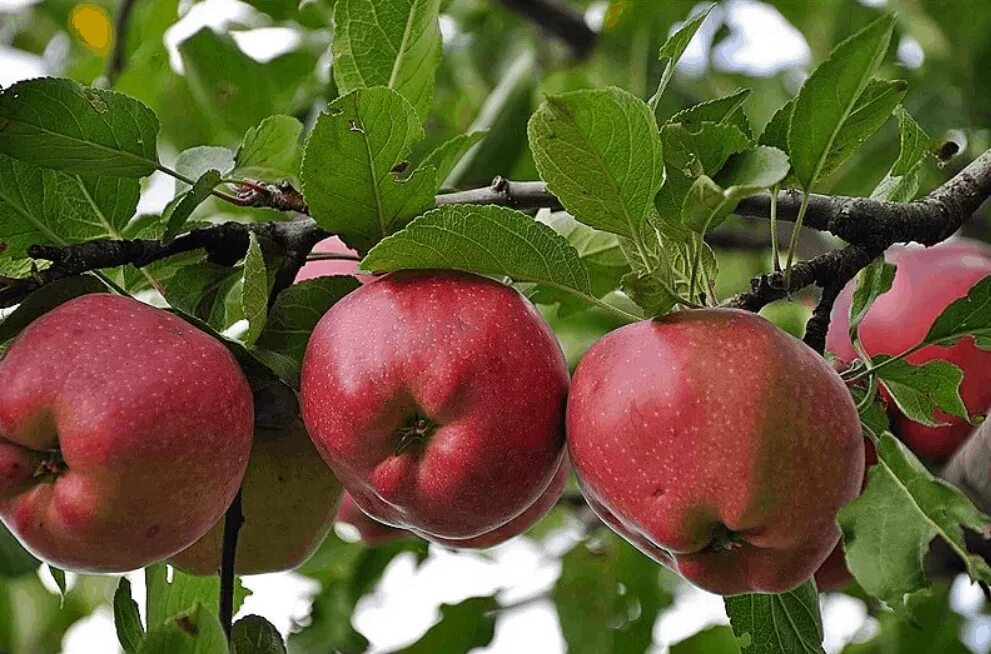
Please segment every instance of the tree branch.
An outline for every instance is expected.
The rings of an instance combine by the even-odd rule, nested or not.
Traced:
[[[236,553],[239,532],[244,522],[244,518],[242,510],[242,493],[239,488],[234,500],[225,515],[222,540],[221,564],[219,572],[220,579],[219,600],[219,618],[228,642],[231,640],[233,616]]]
[[[505,7],[540,26],[543,30],[564,42],[568,47],[575,58],[582,59],[592,51],[597,37],[596,33],[586,24],[582,15],[567,5],[561,0],[499,0]]]
[[[115,23],[113,38],[113,49],[107,59],[107,65],[105,75],[108,88],[112,88],[125,65],[126,36],[132,10],[138,0],[121,0]]]

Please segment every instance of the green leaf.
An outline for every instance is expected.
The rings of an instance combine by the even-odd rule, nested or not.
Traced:
[[[788,134],[792,116],[797,98],[792,98],[777,110],[765,127],[759,139],[759,144],[775,147],[787,153],[789,152]]]
[[[837,45],[829,57],[817,67],[805,82],[796,99],[790,122],[788,137],[788,150],[797,180],[805,190],[810,190],[825,168],[831,152],[840,139],[840,134],[887,50],[893,28],[893,17],[885,15]]]
[[[948,306],[933,323],[923,342],[927,344],[952,345],[965,336],[973,335],[982,349],[991,349],[991,276],[987,276],[972,287],[966,296],[955,301]]]
[[[877,298],[890,290],[896,271],[896,267],[886,262],[883,256],[876,258],[856,276],[856,286],[849,311],[849,334],[852,342],[859,341],[859,325]]]
[[[542,178],[568,211],[579,221],[592,227],[630,238],[642,251],[645,246],[645,235],[649,230],[648,219],[653,210],[653,202],[664,176],[661,142],[648,106],[634,96],[615,87],[604,90],[578,91],[547,99],[532,117],[528,126],[529,139],[535,162]]]
[[[695,16],[688,20],[673,34],[667,39],[660,49],[658,55],[658,60],[665,63],[658,87],[649,102],[652,111],[656,109],[658,103],[673,75],[677,64],[692,39],[715,5],[711,5]]]
[[[234,176],[267,181],[298,180],[302,154],[301,138],[303,126],[296,118],[284,115],[275,115],[267,117],[258,125],[247,130],[234,158]]]
[[[963,371],[953,364],[940,359],[935,359],[917,366],[909,363],[903,359],[893,359],[883,356],[876,356],[873,365],[880,366],[876,373],[882,384],[887,388],[898,407],[910,420],[929,426],[938,426],[948,424],[935,416],[937,410],[950,415],[970,419],[967,410],[960,396],[960,384],[963,379]]]
[[[115,92],[85,87],[72,80],[55,78],[41,78],[16,83],[0,93],[0,152],[43,167],[56,169],[70,174],[133,177],[144,177],[158,168],[156,145],[159,123],[153,112],[137,100]]]
[[[25,549],[16,538],[4,525],[0,522],[0,578],[11,579],[34,573],[41,563]]]
[[[810,580],[794,590],[779,594],[747,594],[725,598],[726,611],[743,654],[822,654],[823,631],[816,585]]]
[[[232,634],[232,654],[286,654],[286,648],[281,636],[276,628],[261,616],[255,615],[249,615],[239,620],[233,625]]]
[[[890,422],[885,404],[876,393],[872,400],[866,403],[862,402],[866,394],[866,387],[859,385],[850,386],[850,391],[857,406],[862,428],[875,438],[884,432],[890,430]]]
[[[275,352],[291,359],[297,366],[301,363],[310,334],[319,320],[330,307],[349,293],[359,287],[358,280],[349,276],[325,276],[303,281],[295,284],[281,292],[277,297],[268,318],[265,327],[256,343],[257,348]]]
[[[201,603],[196,602],[194,609],[169,618],[166,622],[150,629],[138,650],[138,654],[228,654],[228,646],[224,633],[217,617]]]
[[[484,647],[490,644],[494,636],[495,614],[498,605],[494,597],[472,597],[456,604],[442,604],[440,608],[440,621],[433,625],[417,642],[399,651],[403,654],[434,654],[440,652],[447,654],[466,654],[476,648]]]
[[[729,95],[700,103],[677,113],[668,120],[667,124],[680,124],[690,131],[697,131],[701,129],[704,122],[723,123],[735,126],[752,141],[752,135],[749,121],[742,107],[751,94],[751,89],[742,88]]]
[[[888,120],[907,92],[907,83],[903,81],[872,80],[859,97],[852,111],[843,124],[835,139],[819,174],[820,178],[827,176],[838,168],[871,136]]]
[[[408,100],[422,120],[428,113],[432,102],[435,72],[441,57],[441,36],[438,17],[441,0],[337,0],[334,15],[334,37],[332,45],[334,79],[342,95],[358,89],[382,86],[395,90]]]
[[[191,188],[174,198],[164,209],[162,219],[167,225],[162,239],[169,242],[182,231],[193,211],[209,197],[212,191],[221,182],[221,175],[218,170],[212,169],[202,174],[195,182]]]
[[[716,626],[708,628],[681,642],[674,644],[670,647],[670,654],[740,654],[740,648],[731,628],[724,626]]]
[[[147,596],[146,611],[149,639],[153,629],[164,624],[177,616],[194,611],[199,604],[214,612],[218,606],[220,583],[218,576],[191,576],[173,567],[171,583],[167,578],[167,572],[165,563],[158,563],[145,568],[145,579]],[[234,590],[234,608],[235,614],[243,601],[250,593],[237,578]]]
[[[689,190],[682,212],[684,224],[699,233],[704,234],[717,227],[731,214],[742,199],[777,184],[787,175],[790,168],[786,154],[777,148],[765,146],[758,147],[733,156],[720,171],[717,182],[704,175],[699,177]]]
[[[578,544],[562,557],[560,575],[551,593],[570,654],[625,654],[629,652],[644,652],[651,646],[653,626],[660,610],[669,606],[674,598],[661,584],[661,568],[611,531],[601,531],[601,538]]]
[[[241,297],[233,292],[241,282],[242,274],[240,269],[202,261],[178,268],[168,281],[164,291],[165,300],[173,307],[201,320],[217,331],[223,331],[237,321],[244,317]]]
[[[884,178],[871,194],[871,198],[900,202],[908,202],[913,200],[918,192],[920,183],[920,173],[924,162],[931,153],[934,146],[933,140],[903,107],[897,107],[895,113],[898,119],[900,136],[900,150],[898,158]]]
[[[7,245],[2,257],[22,258],[31,244],[63,245],[99,238],[121,238],[121,231],[133,215],[139,198],[140,188],[137,179],[72,175],[45,169],[0,154],[0,240]]]
[[[935,584],[932,590],[908,596],[909,613],[915,617],[915,623],[909,623],[890,611],[879,611],[876,616],[879,628],[874,638],[866,642],[853,642],[842,650],[842,654],[969,654],[971,650],[961,641],[961,635],[966,633],[966,619],[949,606],[950,584],[943,582]]]
[[[983,559],[966,551],[962,526],[983,534],[991,519],[980,513],[959,490],[932,476],[907,448],[887,432],[879,437],[876,447],[880,463],[869,469],[867,486],[861,495],[840,510],[837,520],[844,533],[844,548],[848,568],[866,592],[884,601],[902,617],[911,617],[911,594],[928,587],[923,561],[933,539],[939,537],[959,556],[973,579],[991,581],[991,569]]]
[[[341,236],[348,245],[363,253],[382,238],[401,228],[415,216],[434,206],[435,181],[432,169],[421,167],[405,178],[392,171],[402,164],[412,145],[423,137],[423,131],[412,107],[402,96],[389,89],[379,87],[353,92],[332,102],[327,113],[321,115],[306,143],[302,168],[303,191],[313,217],[324,229]]]
[[[34,320],[67,301],[85,294],[107,292],[108,287],[93,275],[86,274],[56,281],[46,285],[30,295],[11,313],[0,322],[0,345],[11,340]]]
[[[591,293],[587,271],[574,248],[563,238],[546,225],[535,221],[525,214],[507,208],[495,206],[447,205],[426,213],[400,232],[384,240],[371,250],[361,262],[361,269],[372,272],[386,272],[405,269],[447,269],[506,276],[516,281],[540,283],[576,297],[590,299]]]
[[[435,170],[435,176],[440,188],[444,188],[449,176],[467,152],[484,138],[488,132],[487,130],[480,130],[458,135],[441,144],[427,155],[423,162],[422,167],[432,166]]]
[[[61,569],[50,564],[46,564],[47,568],[59,591],[63,603],[64,601],[67,590],[67,586],[65,572]]]
[[[141,623],[138,607],[132,596],[130,581],[124,577],[120,577],[113,599],[113,606],[115,627],[119,643],[126,654],[136,654],[144,637],[144,629]]]
[[[212,146],[196,146],[183,151],[178,156],[174,165],[174,169],[184,176],[195,180],[212,169],[219,171],[224,177],[233,171],[235,165],[234,154],[229,148]],[[176,179],[176,196],[190,189],[190,185]]]
[[[241,297],[241,305],[244,318],[248,321],[248,330],[243,339],[245,345],[249,347],[254,344],[264,328],[266,323],[269,292],[268,278],[264,259],[260,245],[255,234],[251,232],[242,274]]]
[[[670,312],[679,300],[677,289],[670,279],[661,278],[656,274],[651,274],[639,272],[630,272],[622,277],[621,288],[637,305],[643,309],[645,316],[657,317]]]

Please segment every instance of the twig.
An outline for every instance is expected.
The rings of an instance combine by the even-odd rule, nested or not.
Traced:
[[[581,14],[560,0],[499,0],[505,7],[539,25],[542,29],[566,43],[575,58],[581,59],[587,56],[594,47],[597,35],[585,22]]]
[[[811,348],[820,354],[824,353],[825,349],[827,332],[829,327],[832,309],[838,296],[849,279],[845,280],[836,279],[824,286],[819,300],[812,314],[807,323],[803,340]]]
[[[138,0],[121,0],[115,23],[113,38],[113,49],[108,57],[105,75],[108,88],[112,88],[125,65],[126,36],[132,10]]]
[[[244,522],[244,517],[242,511],[242,494],[240,488],[231,505],[226,512],[223,531],[220,573],[219,606],[219,618],[229,643],[231,639],[233,616],[236,552],[239,531]]]

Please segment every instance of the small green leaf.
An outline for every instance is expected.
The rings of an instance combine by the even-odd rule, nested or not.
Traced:
[[[386,272],[405,269],[447,269],[506,276],[516,281],[537,282],[578,297],[591,299],[591,291],[587,272],[576,250],[563,238],[546,225],[535,221],[525,214],[507,208],[495,206],[447,205],[426,213],[400,232],[384,240],[369,252],[360,264],[361,269],[372,272]]]
[[[138,650],[138,654],[228,654],[228,645],[222,628],[216,616],[201,603],[197,602],[191,610],[171,617],[163,623],[149,630]]]
[[[818,599],[818,593],[814,582],[810,580],[794,590],[780,594],[747,594],[724,598],[726,610],[743,654],[822,654],[823,631]]]
[[[172,307],[201,320],[217,331],[223,331],[239,320],[244,317],[242,301],[239,295],[233,292],[241,282],[242,274],[240,269],[202,261],[184,266],[175,271],[165,286],[164,293],[165,299]]]
[[[970,419],[967,410],[960,396],[960,384],[964,378],[961,368],[938,358],[916,366],[902,359],[890,359],[884,356],[878,356],[873,359],[875,366],[881,366],[876,373],[881,382],[888,390],[901,411],[911,420],[929,426],[936,426],[948,424],[936,417],[935,412],[938,410],[949,415]]]
[[[327,231],[340,235],[349,246],[363,253],[384,237],[403,227],[409,220],[433,206],[436,186],[432,168],[421,167],[405,178],[394,170],[400,169],[413,144],[424,136],[414,108],[399,94],[389,89],[377,87],[353,92],[332,102],[327,113],[320,116],[306,143],[302,167],[303,191],[314,219]]]
[[[670,312],[678,302],[678,296],[673,283],[669,280],[654,274],[631,272],[622,277],[621,284],[622,289],[637,305],[643,309],[645,316],[658,317]]]
[[[0,578],[11,579],[34,573],[41,563],[25,549],[16,538],[4,525],[0,522]]]
[[[185,150],[178,155],[173,168],[185,177],[195,180],[212,169],[219,171],[224,176],[230,174],[235,166],[234,154],[229,148],[213,146],[197,146]],[[175,185],[176,189],[175,196],[191,189],[190,185],[180,180],[176,180]]]
[[[671,645],[669,654],[740,654],[740,648],[731,628],[724,626],[717,626],[708,628],[681,642]]]
[[[887,50],[893,28],[894,18],[885,15],[837,45],[829,57],[816,68],[805,82],[796,99],[790,122],[788,137],[788,150],[797,180],[805,190],[810,190],[824,171],[831,152],[840,139],[841,132]]]
[[[674,74],[675,67],[692,39],[710,13],[714,5],[710,5],[694,17],[688,20],[673,34],[667,39],[660,49],[658,55],[658,60],[664,62],[664,66],[657,90],[651,98],[649,104],[652,111],[656,109],[660,99]]]
[[[113,598],[113,606],[115,627],[119,643],[127,654],[136,654],[144,637],[144,629],[141,623],[137,603],[132,599],[131,584],[125,577],[121,577]]]
[[[195,182],[191,188],[174,198],[165,208],[162,215],[162,219],[167,225],[162,239],[169,242],[182,231],[193,211],[209,197],[212,191],[221,182],[221,175],[218,170],[212,169],[202,174]]]
[[[775,147],[787,153],[789,152],[788,134],[793,111],[795,106],[796,98],[792,98],[777,110],[765,127],[759,139],[759,144]]]
[[[442,604],[440,608],[440,620],[429,629],[417,642],[400,650],[401,654],[434,654],[440,652],[447,654],[464,654],[490,644],[494,636],[495,614],[498,604],[493,596],[486,597],[472,597],[456,604]]]
[[[65,572],[61,569],[50,564],[46,564],[47,568],[59,591],[61,597],[61,601],[64,603],[67,588]]]
[[[422,167],[430,166],[434,168],[436,179],[440,188],[444,188],[449,176],[464,156],[487,135],[488,130],[479,130],[466,134],[459,135],[450,139],[431,151],[423,161]]]
[[[358,89],[382,86],[395,90],[408,100],[422,120],[428,114],[433,98],[435,72],[441,57],[441,36],[439,22],[440,0],[338,0],[334,13],[334,38],[332,44],[334,78],[342,95]]]
[[[231,646],[232,654],[286,654],[286,648],[281,636],[276,628],[261,616],[255,615],[249,615],[239,620],[233,625]]]
[[[674,124],[679,123],[690,131],[698,131],[704,122],[723,123],[735,126],[752,141],[752,135],[749,121],[742,107],[751,94],[751,89],[742,88],[729,95],[700,103],[677,113],[668,120],[666,124]]]
[[[234,157],[234,176],[273,182],[287,179],[294,180],[298,179],[302,155],[301,135],[304,127],[296,118],[284,115],[274,115],[264,119],[261,123],[247,131]]]
[[[907,83],[903,81],[872,80],[859,97],[852,111],[843,124],[835,139],[819,174],[820,178],[828,175],[837,169],[871,136],[888,120],[907,92]]]
[[[39,78],[16,83],[0,93],[0,152],[45,168],[53,168],[70,174],[130,177],[145,177],[158,168],[156,145],[159,123],[153,112],[139,101],[119,93],[87,87],[69,79]]]
[[[243,338],[245,345],[249,347],[253,345],[262,332],[266,324],[269,293],[268,277],[263,254],[256,236],[252,232],[243,268],[241,291],[241,303],[243,315],[248,322],[248,329]]]
[[[966,296],[955,301],[948,306],[933,323],[923,342],[927,344],[952,345],[965,336],[974,335],[980,348],[991,349],[991,276],[987,276],[972,287]]]
[[[634,96],[615,87],[604,90],[578,91],[547,99],[532,117],[528,126],[529,139],[535,162],[542,178],[568,211],[579,221],[592,227],[630,238],[642,250],[645,246],[654,198],[663,181],[664,171],[660,139],[648,107]]]
[[[903,107],[897,107],[895,113],[898,119],[900,135],[900,150],[898,158],[884,178],[872,192],[871,198],[900,202],[909,202],[915,199],[919,189],[922,166],[933,150],[934,141]]]
[[[215,611],[219,601],[220,582],[218,576],[192,576],[173,568],[171,583],[167,578],[167,571],[165,563],[158,563],[145,568],[146,600],[146,614],[149,636],[154,629],[166,623],[177,616],[196,610],[198,605],[208,607],[208,611]],[[237,578],[234,590],[234,612],[238,610],[242,602],[250,593]]]
[[[840,510],[837,520],[844,533],[844,548],[848,568],[866,592],[884,601],[902,617],[911,617],[911,595],[928,587],[923,560],[933,539],[939,537],[961,558],[972,578],[991,582],[991,569],[983,559],[966,551],[962,526],[983,534],[991,519],[979,512],[959,490],[932,476],[907,448],[889,433],[883,433],[876,444],[880,464],[869,468],[867,486],[861,495]]]
[[[856,343],[859,339],[859,325],[877,298],[890,290],[896,271],[896,267],[886,262],[883,256],[879,256],[858,274],[856,280],[856,286],[849,311],[849,334],[852,341]]]
[[[257,348],[277,353],[289,358],[297,366],[301,363],[310,334],[323,314],[334,304],[359,286],[358,280],[349,276],[325,276],[303,281],[295,284],[281,292],[276,299],[263,330],[256,343]]]

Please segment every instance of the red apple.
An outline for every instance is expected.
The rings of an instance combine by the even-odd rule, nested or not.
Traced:
[[[840,539],[835,519],[837,510],[858,494],[863,476],[864,448],[856,406],[838,374],[815,352],[759,316],[729,308],[685,311],[623,327],[598,340],[581,361],[574,376],[567,412],[569,453],[583,492],[600,518],[649,556],[670,567],[701,588],[725,595],[754,592],[784,592],[810,578]]]
[[[957,239],[929,248],[893,248],[885,258],[898,266],[891,290],[878,298],[858,327],[861,344],[869,355],[896,355],[920,343],[935,320],[950,303],[966,295],[970,288],[991,273],[991,259],[986,245],[964,239]],[[926,346],[906,359],[916,365],[940,358],[960,367],[965,373],[960,393],[970,414],[983,414],[991,405],[991,352],[978,349],[972,337],[967,337],[950,347]],[[915,453],[934,462],[945,462],[970,435],[971,426],[966,420],[941,414],[939,418],[946,426],[930,427],[912,421],[896,411],[895,432]],[[852,359],[857,357],[849,337],[849,312],[854,286],[853,282],[844,289],[835,305],[827,338],[827,348],[841,358]]]
[[[341,498],[341,486],[319,456],[301,423],[281,429],[257,429],[246,474],[242,483],[242,511],[244,521],[238,536],[235,564],[236,573],[242,575],[262,574],[294,569],[306,561],[315,552],[332,528],[334,516]],[[201,575],[217,574],[220,567],[224,522],[222,518],[206,535],[190,547],[171,558],[169,562],[189,573]]]
[[[336,517],[337,522],[349,525],[356,529],[362,541],[367,545],[373,547],[381,545],[400,539],[414,537],[409,531],[389,526],[375,520],[366,514],[354,503],[349,494],[345,493]]]
[[[323,276],[334,275],[354,275],[357,268],[358,261],[345,259],[327,259],[310,261],[303,266],[297,275],[296,282]],[[336,236],[322,241],[315,246],[312,252],[316,254],[348,255],[357,256],[356,252],[348,248]]]
[[[235,359],[221,343],[167,312],[124,297],[96,293],[71,300],[34,321],[14,341],[0,362],[0,518],[33,554],[61,568],[86,572],[120,572],[139,568],[172,555],[196,541],[221,518],[237,492],[248,462],[253,426],[252,392]]]
[[[468,540],[504,525],[533,505],[551,482],[562,456],[568,372],[563,354],[552,332],[531,304],[511,287],[474,275],[459,272],[421,271],[390,274],[354,291],[327,311],[311,335],[301,370],[302,417],[319,451],[361,509],[383,523],[412,530],[428,538]]]

